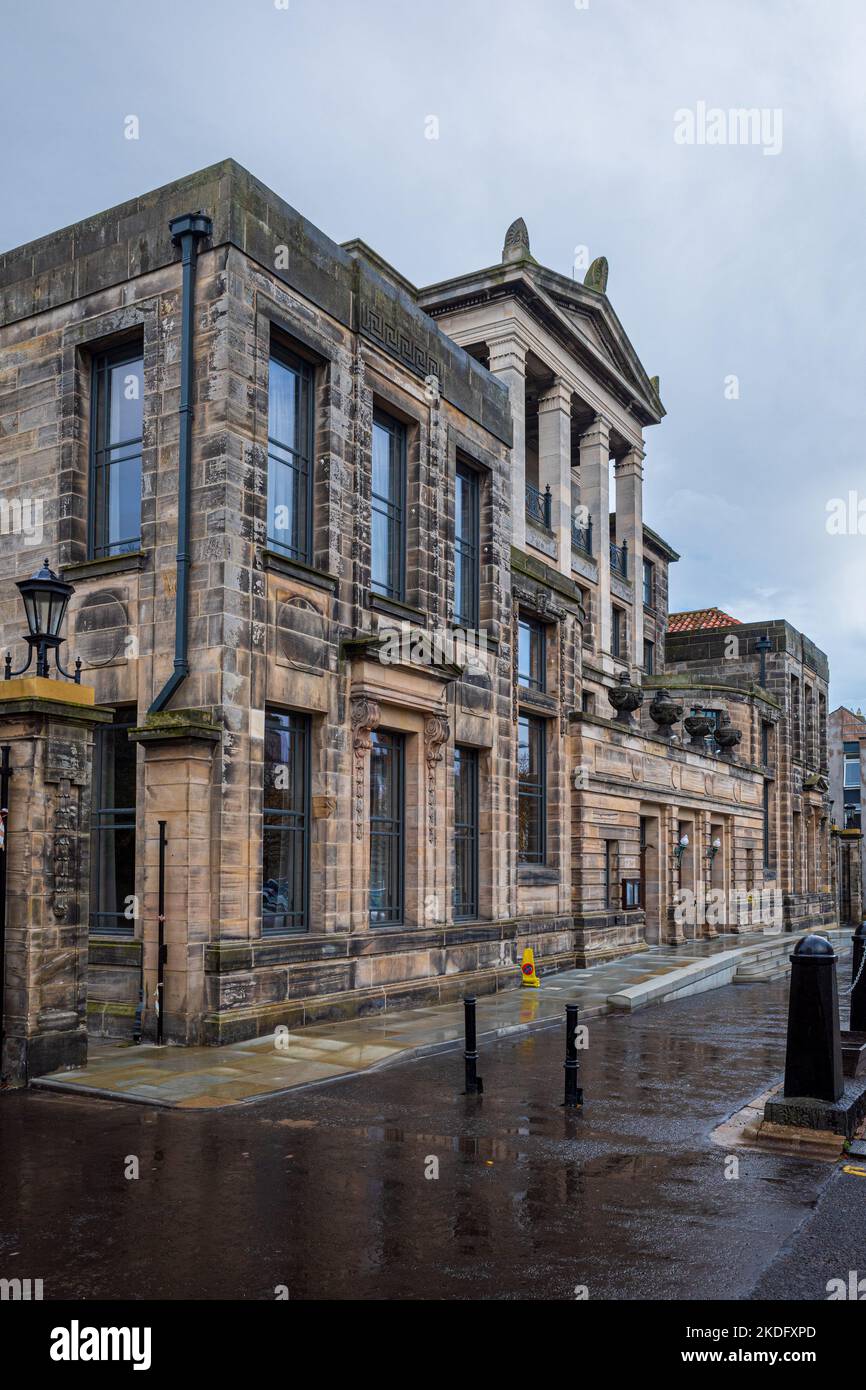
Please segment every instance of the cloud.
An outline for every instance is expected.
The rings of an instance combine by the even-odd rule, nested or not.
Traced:
[[[4,14],[4,77],[0,97],[11,138],[0,149],[3,186],[16,192],[0,209],[0,245],[15,245],[231,154],[338,240],[360,234],[419,285],[497,261],[507,224],[524,215],[537,258],[570,275],[575,244],[610,259],[610,299],[650,373],[660,373],[668,418],[647,436],[647,518],[684,554],[673,575],[675,605],[689,608],[716,601],[747,614],[788,617],[830,653],[834,702],[866,703],[862,538],[833,546],[822,530],[826,498],[865,486],[861,340],[866,311],[862,235],[866,214],[866,106],[861,95],[866,9],[859,0],[836,0],[831,11],[808,0],[761,6],[750,0],[592,0],[585,11],[564,0],[438,0],[435,6],[408,6],[401,0],[290,0],[284,11],[264,0],[210,0],[205,7],[150,0],[145,12],[125,0],[89,0],[86,17],[66,0],[44,0]],[[673,141],[674,113],[701,101],[717,106],[782,108],[783,152],[769,159],[756,147],[680,147]],[[141,140],[122,139],[123,119],[139,115]],[[732,373],[740,380],[739,400],[726,400],[722,383]],[[439,117],[439,140],[424,139],[425,119]]]

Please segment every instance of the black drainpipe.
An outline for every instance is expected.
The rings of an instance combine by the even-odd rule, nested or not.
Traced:
[[[182,281],[181,368],[178,477],[178,516],[175,655],[173,673],[151,704],[149,714],[162,711],[189,673],[188,648],[189,575],[190,563],[190,518],[194,313],[195,272],[199,238],[212,236],[212,221],[205,213],[197,212],[173,218],[169,223],[173,244],[182,247]]]

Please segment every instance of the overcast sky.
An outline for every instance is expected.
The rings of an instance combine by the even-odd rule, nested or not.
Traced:
[[[645,517],[684,557],[672,570],[671,609],[718,605],[743,621],[785,617],[830,653],[833,703],[866,704],[866,533],[828,534],[828,503],[853,491],[866,502],[863,345],[866,320],[866,2],[860,0],[614,0],[378,0],[46,0],[14,7],[6,0],[3,17],[0,250],[19,244],[231,155],[337,240],[360,235],[418,285],[498,261],[507,224],[522,214],[538,260],[570,275],[576,246],[610,260],[609,298],[650,374],[659,374],[668,418],[647,433]],[[706,111],[755,108],[768,112],[764,144],[696,143],[679,143],[702,102]],[[139,118],[139,140],[123,136],[128,116]]]

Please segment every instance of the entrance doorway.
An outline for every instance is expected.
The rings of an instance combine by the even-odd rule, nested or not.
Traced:
[[[660,837],[660,820],[658,814],[649,813],[640,815],[639,850],[640,900],[645,913],[644,936],[647,944],[658,944],[661,940],[659,853]]]

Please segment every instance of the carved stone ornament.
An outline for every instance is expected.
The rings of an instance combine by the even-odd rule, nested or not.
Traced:
[[[734,749],[742,740],[742,731],[735,729],[728,713],[724,712],[714,733],[715,740],[722,752],[732,754]]]
[[[692,713],[683,721],[684,727],[689,734],[693,745],[703,748],[705,739],[711,732],[713,728],[713,720],[700,712],[699,708],[696,706],[692,708]]]
[[[75,873],[77,818],[77,807],[70,792],[69,781],[63,781],[57,796],[54,819],[53,866],[53,888],[51,910],[56,919],[63,921],[67,919],[76,888]]]
[[[631,714],[642,705],[644,694],[643,689],[638,685],[631,683],[628,673],[624,670],[620,676],[617,685],[607,691],[609,701],[616,711],[616,718],[626,724],[631,723]]]
[[[354,808],[355,836],[357,840],[363,839],[364,823],[364,785],[366,756],[371,747],[371,733],[378,727],[380,720],[380,706],[377,702],[361,696],[351,698],[351,709],[352,742],[355,768]]]
[[[584,283],[586,287],[603,294],[607,291],[609,268],[607,259],[603,255],[593,260],[585,275]]]
[[[667,689],[660,688],[655,693],[649,708],[649,714],[657,726],[659,735],[666,738],[672,738],[672,726],[682,718],[684,706],[678,703]]]
[[[530,245],[528,231],[523,217],[518,217],[509,227],[506,233],[503,247],[502,258],[503,263],[522,260],[530,255]]]
[[[434,715],[426,717],[424,729],[425,757],[427,768],[427,809],[428,843],[432,845],[435,841],[436,817],[436,767],[442,762],[444,755],[444,748],[450,736],[450,727],[447,719],[441,716]]]

